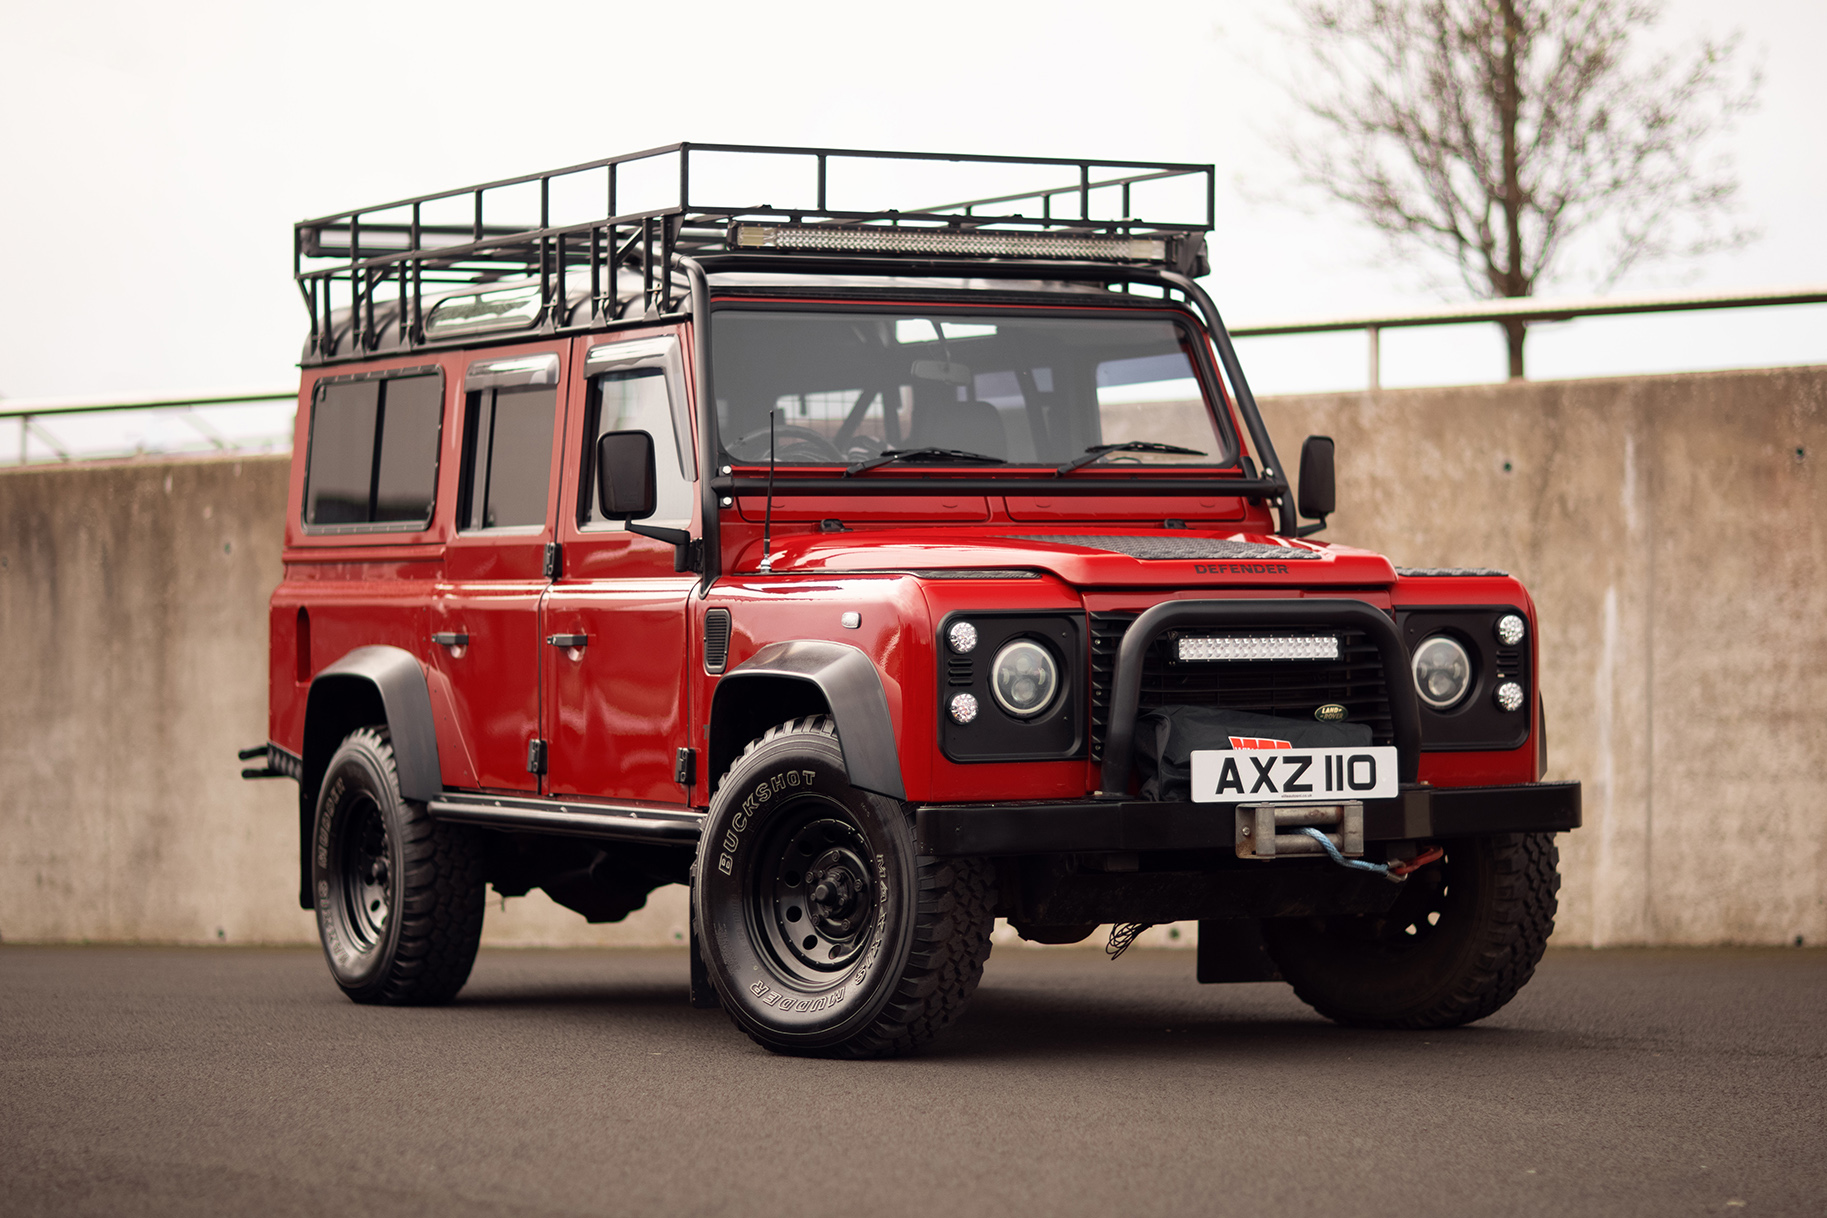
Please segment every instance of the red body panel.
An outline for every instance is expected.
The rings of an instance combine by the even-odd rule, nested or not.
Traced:
[[[286,522],[285,578],[271,600],[270,739],[293,752],[302,749],[309,678],[357,647],[381,644],[405,649],[425,666],[445,787],[589,797],[679,806],[708,802],[708,775],[687,786],[676,779],[679,749],[708,750],[707,721],[719,677],[704,672],[702,621],[713,606],[731,611],[730,669],[776,640],[820,639],[860,648],[875,665],[886,698],[908,799],[928,802],[1080,798],[1099,785],[1086,753],[1073,760],[959,763],[939,750],[937,625],[949,612],[1138,612],[1167,599],[1349,597],[1390,612],[1423,607],[1516,606],[1528,617],[1531,671],[1535,671],[1535,607],[1519,583],[1504,576],[1401,578],[1383,555],[1275,534],[1270,504],[1223,496],[1051,496],[1031,492],[1032,478],[973,469],[972,477],[1010,477],[1010,495],[949,494],[924,471],[882,470],[870,476],[907,482],[904,495],[791,497],[795,469],[780,469],[772,517],[772,573],[759,572],[765,501],[751,495],[721,506],[722,576],[700,597],[696,577],[674,571],[673,547],[611,526],[580,527],[588,417],[582,356],[605,335],[373,361],[363,371],[436,365],[445,381],[435,515],[426,529],[352,536],[308,532],[302,522],[306,461],[294,461]],[[455,528],[463,452],[464,372],[475,360],[548,352],[559,355],[562,373],[544,525],[464,533]],[[1219,537],[1281,548],[1287,559],[1150,561],[1045,535]],[[1534,735],[1522,749],[1422,754],[1420,778],[1441,786],[1528,782],[1540,776]],[[308,452],[314,383],[327,373],[307,370],[302,386],[294,451]],[[1039,578],[926,579],[916,571],[966,568],[1035,572]],[[617,332],[615,340],[675,333],[684,352],[688,393],[694,336],[689,325]],[[547,774],[528,772],[528,745],[547,741]],[[562,572],[555,581],[544,571],[547,542],[562,547]],[[548,646],[551,635],[588,635],[583,647]],[[434,645],[435,632],[468,636],[461,645]],[[701,505],[694,500],[691,534],[702,536]],[[1540,697],[1530,688],[1529,723],[1536,722]],[[846,530],[823,533],[818,522],[834,519]],[[1085,470],[1077,478],[1137,476]],[[1228,397],[1220,407],[1243,433]]]

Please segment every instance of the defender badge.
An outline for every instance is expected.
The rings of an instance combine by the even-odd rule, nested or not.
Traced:
[[[1324,722],[1342,722],[1346,720],[1348,713],[1346,707],[1338,703],[1328,703],[1320,706],[1314,712],[1314,719]]]

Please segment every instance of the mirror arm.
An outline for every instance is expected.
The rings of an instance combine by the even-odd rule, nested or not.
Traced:
[[[1314,535],[1324,530],[1327,526],[1327,517],[1322,517],[1315,523],[1301,525],[1297,528],[1296,536],[1302,538]]]
[[[675,572],[700,571],[702,550],[687,530],[648,525],[632,520],[625,520],[624,525],[629,532],[673,545],[675,549]]]

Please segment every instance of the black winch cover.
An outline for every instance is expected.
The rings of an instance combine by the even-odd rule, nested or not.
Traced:
[[[1168,705],[1145,710],[1138,714],[1134,739],[1136,763],[1143,780],[1138,797],[1146,800],[1182,801],[1191,799],[1190,756],[1195,749],[1231,750],[1231,736],[1281,740],[1296,748],[1330,748],[1363,746],[1372,743],[1371,726],[1360,723],[1332,723],[1267,715],[1208,706]]]

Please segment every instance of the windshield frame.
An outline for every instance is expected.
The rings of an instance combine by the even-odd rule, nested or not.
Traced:
[[[1179,330],[1218,451],[1197,463],[1152,462],[1145,466],[1121,465],[1114,468],[1130,478],[1141,472],[1154,477],[1201,478],[1216,474],[1247,475],[1233,401],[1214,362],[1210,332],[1188,306],[1178,301],[1143,299],[1134,304],[1036,301],[1031,294],[1022,299],[985,300],[975,291],[966,300],[954,295],[874,293],[866,301],[853,298],[754,296],[717,290],[709,302],[709,313],[744,312],[883,315],[981,318],[996,316],[1059,319],[1164,321]],[[939,480],[991,475],[1019,483],[1043,474],[1053,486],[1112,468],[1096,461],[1062,477],[1056,473],[1058,461],[1010,461],[990,467],[978,462],[923,461],[905,468]],[[717,403],[706,402],[702,421],[711,431],[709,449],[716,457],[714,469],[751,470],[767,469],[767,461],[735,457],[725,446]],[[787,461],[781,467],[818,472],[817,477],[841,477],[841,465]],[[710,323],[707,342],[710,358],[715,361],[715,322]],[[874,470],[851,481],[869,479]],[[878,467],[885,473],[897,467]]]

